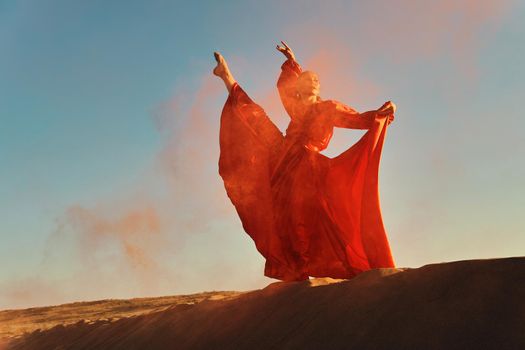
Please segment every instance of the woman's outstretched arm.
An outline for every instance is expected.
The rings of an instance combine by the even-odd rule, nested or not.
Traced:
[[[281,66],[281,73],[277,82],[277,86],[281,100],[285,109],[292,119],[294,116],[294,105],[299,102],[296,91],[296,84],[298,76],[301,74],[302,70],[301,66],[297,62],[294,54],[291,48],[283,41],[280,42],[284,45],[283,46],[277,45],[276,49],[285,55],[287,59]]]
[[[329,107],[333,122],[336,127],[355,129],[369,129],[377,117],[384,117],[388,118],[388,123],[392,122],[394,118],[394,114],[395,106],[389,101],[377,110],[373,110],[362,113],[356,111],[350,107],[336,101],[326,101],[331,104]]]

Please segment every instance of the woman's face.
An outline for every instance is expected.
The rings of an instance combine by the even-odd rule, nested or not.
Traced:
[[[320,85],[318,77],[316,73],[309,71],[305,71],[300,74],[298,78],[296,87],[298,93],[302,96],[319,96],[320,90]]]

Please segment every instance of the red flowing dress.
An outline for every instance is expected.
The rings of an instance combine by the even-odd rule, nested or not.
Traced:
[[[273,124],[260,106],[253,102],[237,83],[232,89],[221,113],[219,173],[223,179],[227,193],[237,211],[244,229],[254,241],[257,249],[266,259],[265,276],[287,281],[302,280],[314,277],[350,278],[364,271],[381,267],[395,267],[381,216],[378,186],[379,162],[388,124],[387,117],[378,117],[371,112],[361,114],[339,102],[331,100],[321,101],[306,108],[295,95],[295,83],[302,69],[297,62],[288,59],[282,66],[282,71],[277,84],[282,102],[291,119],[285,135]],[[318,153],[328,146],[334,127],[369,129],[358,142],[336,157],[330,158]]]

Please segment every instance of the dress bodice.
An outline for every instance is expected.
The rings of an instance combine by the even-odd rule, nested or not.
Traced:
[[[327,148],[333,133],[334,124],[331,116],[330,109],[332,105],[331,101],[321,101],[306,108],[302,114],[296,114],[289,124],[289,125],[286,131],[286,137],[292,141],[295,142],[301,143],[301,145],[313,151],[319,152]]]

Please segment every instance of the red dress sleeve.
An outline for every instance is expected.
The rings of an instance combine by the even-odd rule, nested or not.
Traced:
[[[281,100],[285,109],[289,115],[292,119],[296,116],[295,109],[299,101],[296,92],[296,84],[298,76],[301,74],[302,70],[301,66],[294,60],[289,59],[283,63],[281,67],[281,73],[277,82],[277,86]]]
[[[347,128],[354,129],[369,129],[372,125],[376,115],[375,111],[369,111],[364,113],[360,113],[348,106],[340,102],[336,101],[329,101],[330,105],[329,111],[330,111],[331,118],[335,127]]]

